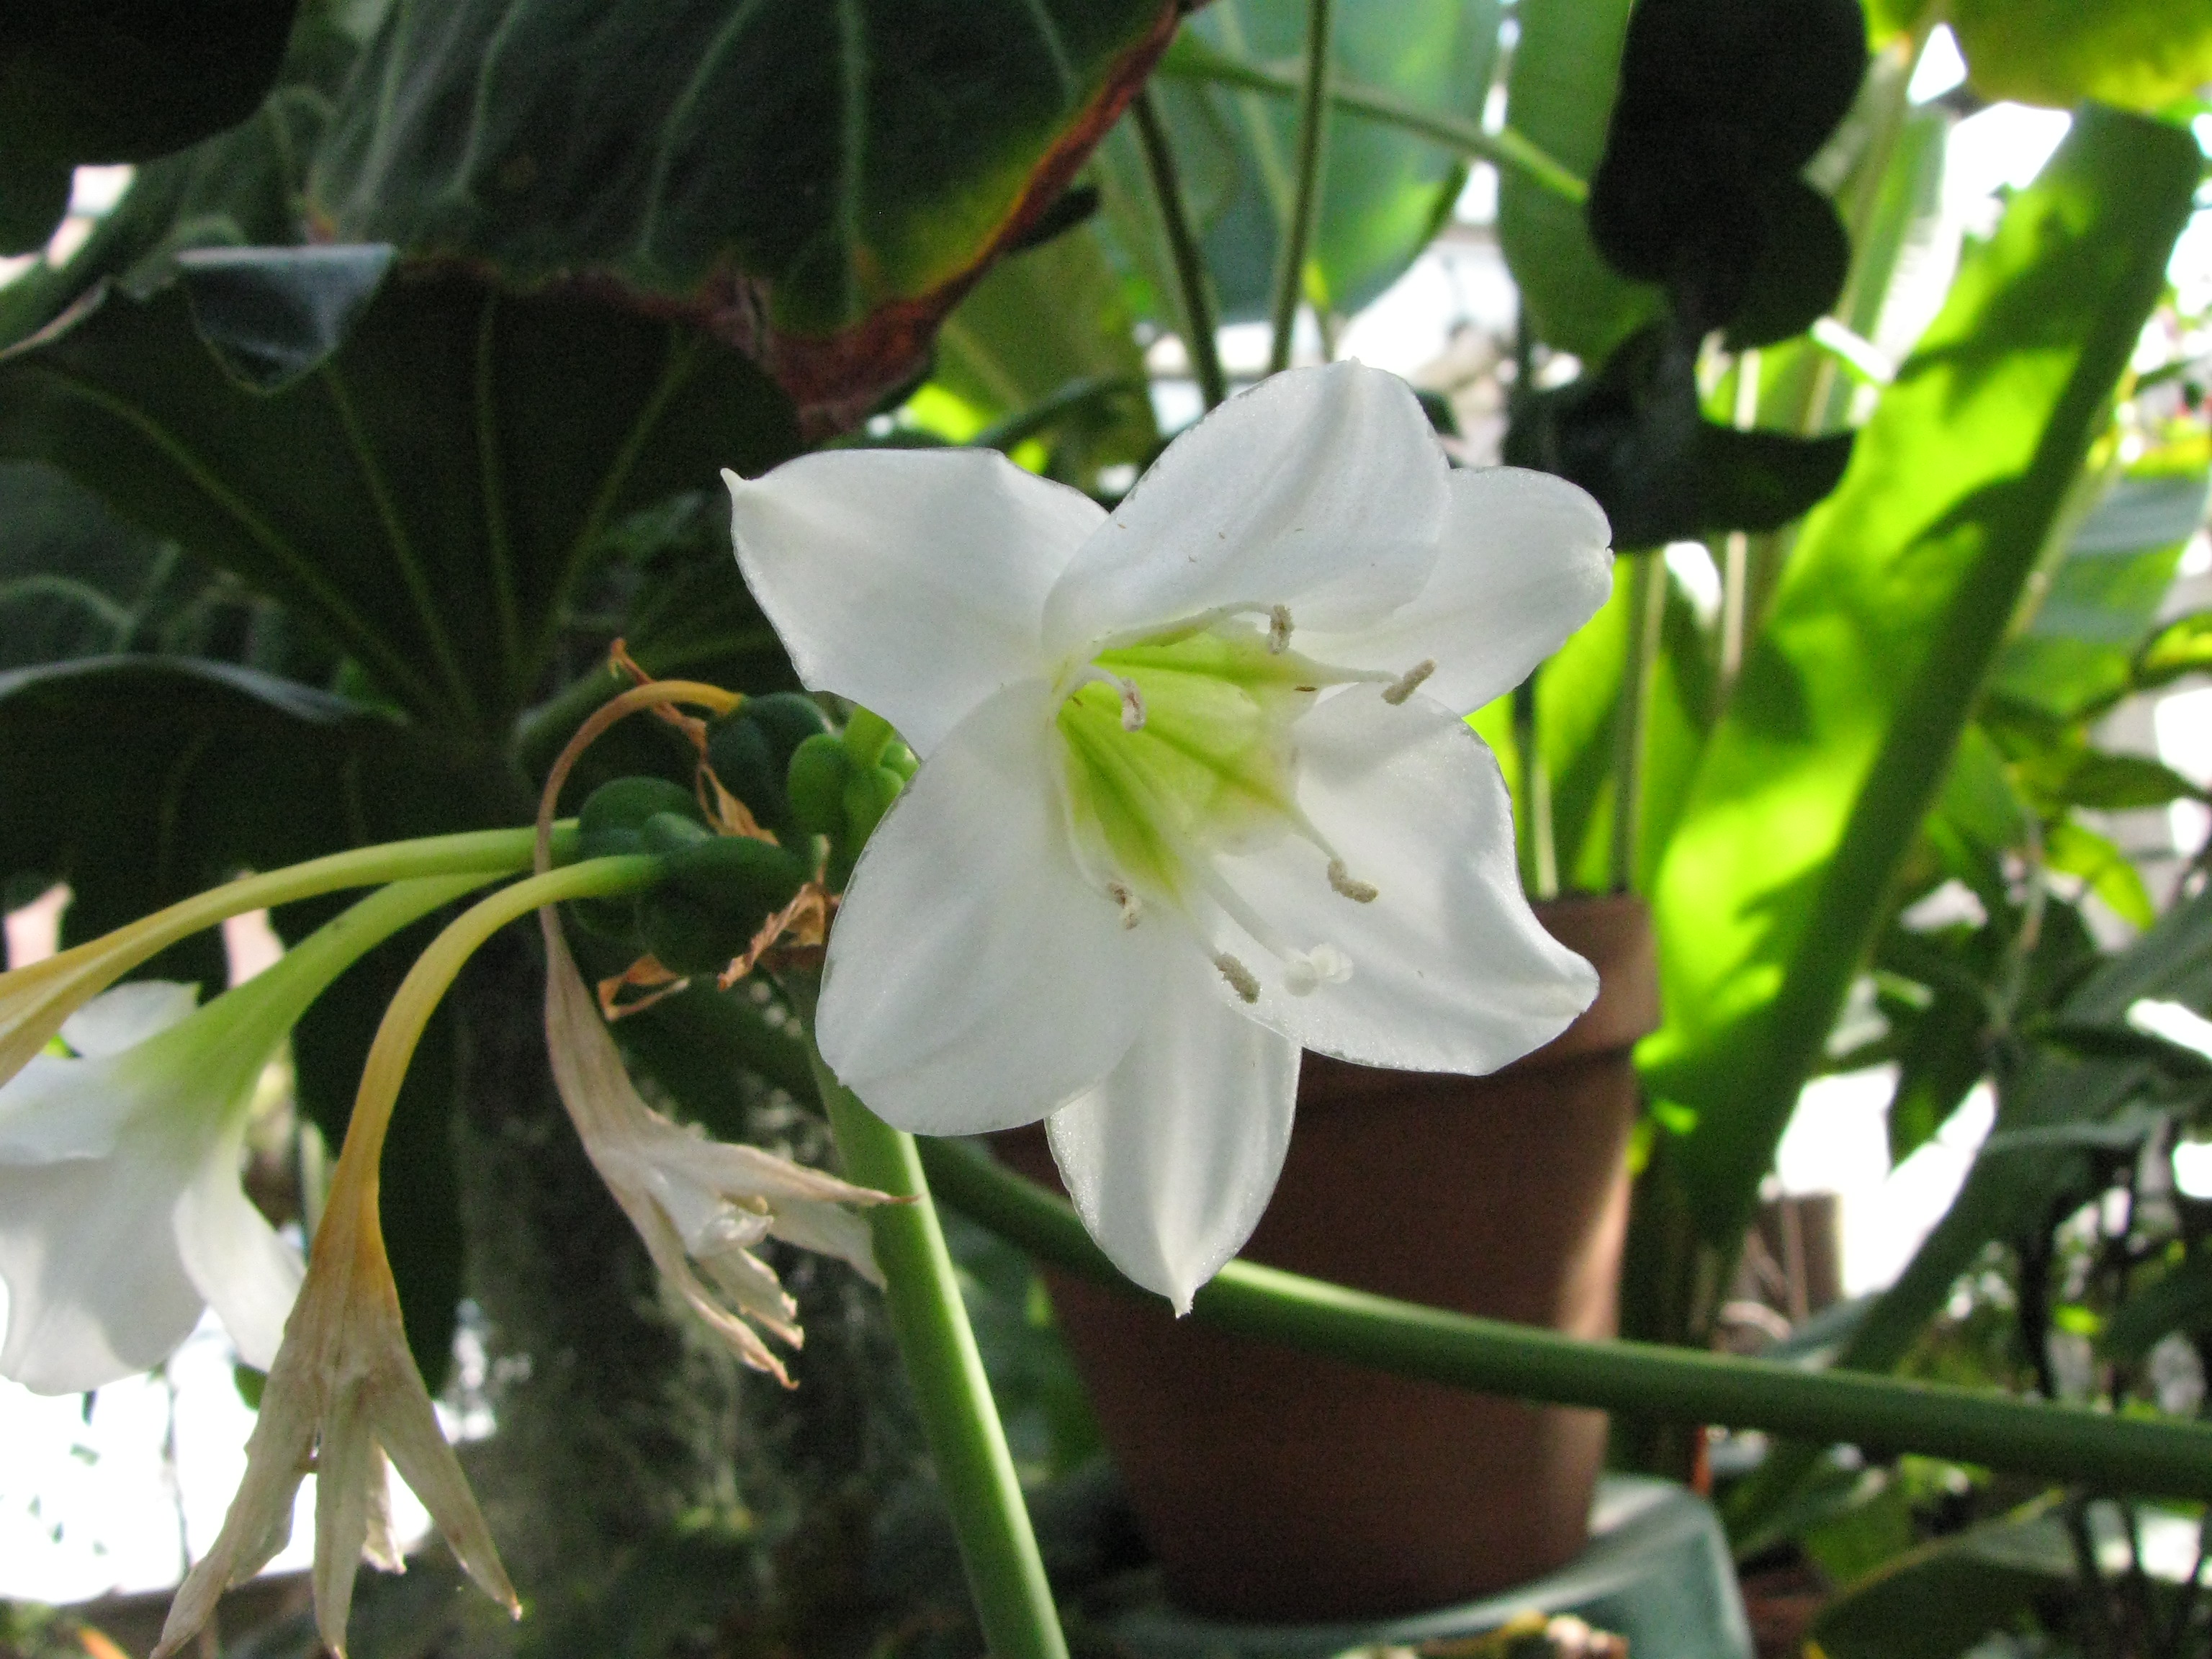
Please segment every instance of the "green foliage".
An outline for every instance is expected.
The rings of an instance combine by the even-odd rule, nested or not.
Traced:
[[[1960,731],[2160,283],[2168,251],[2186,216],[2199,165],[2194,144],[2169,128],[2092,112],[1961,272],[1948,304],[1863,433],[1844,482],[1802,531],[1771,616],[1705,753],[1655,888],[1668,1024],[1642,1054],[1653,1091],[1698,1114],[1680,1161],[1700,1227],[1718,1245],[1741,1231],[1751,1195],[1873,932],[1921,814],[1936,796]]]
[[[1193,15],[1158,92],[1225,319],[1255,319],[1267,315],[1280,239],[1291,216],[1297,109],[1293,98],[1237,84],[1231,75],[1238,66],[1289,67],[1301,75],[1307,8],[1304,0],[1220,0]],[[1406,270],[1448,215],[1467,177],[1462,157],[1339,100],[1328,125],[1321,211],[1304,277],[1304,297],[1326,314],[1347,316],[1375,298]],[[1496,55],[1499,8],[1494,0],[1370,0],[1338,12],[1330,66],[1341,82],[1471,123],[1480,118]],[[1143,207],[1148,190],[1134,134],[1119,130],[1100,153],[1115,240],[1147,280],[1154,317],[1167,321],[1170,264]]]
[[[489,263],[506,282],[531,285],[588,272],[741,344],[768,368],[817,431],[848,426],[922,368],[931,331],[987,265],[1048,209],[1164,46],[1176,14],[1167,1],[975,0],[951,11],[889,5],[730,7],[722,0],[609,9],[596,0],[401,0],[362,61],[314,171],[313,198],[342,235]]]
[[[343,344],[305,370],[302,339],[281,342],[296,379],[272,394],[241,387],[196,328],[191,283],[173,284],[143,301],[112,294],[65,330],[0,365],[0,453],[51,460],[137,520],[282,600],[362,667],[379,692],[422,720],[498,737],[538,684],[568,599],[615,514],[710,477],[720,464],[757,471],[796,447],[788,404],[748,363],[683,325],[653,322],[567,291],[516,300],[451,274],[389,278]],[[221,267],[234,281],[250,272],[273,293],[261,320],[317,322],[325,257],[307,252]]]
[[[186,9],[118,3],[77,4],[67,0],[22,0],[0,22],[0,254],[22,252],[42,245],[68,204],[72,167],[77,163],[144,161],[179,150],[249,117],[268,91],[282,58],[300,0],[211,0]]]
[[[2212,82],[2212,13],[2199,5],[2170,3],[2172,0],[2104,0],[2088,6],[2070,0],[1953,0],[1948,15],[1968,65],[1971,83],[1984,97],[2070,108],[2087,99],[2144,113],[2165,110]]]
[[[1580,203],[1569,201],[1516,173],[1503,173],[1499,186],[1499,236],[1530,330],[1540,340],[1592,362],[1604,362],[1629,336],[1659,315],[1663,300],[1657,288],[1623,277],[1597,253]],[[1527,0],[1516,9],[1520,33],[1509,71],[1507,112],[1516,129],[1581,178],[1591,176],[1604,153],[1630,12],[1629,0]]]

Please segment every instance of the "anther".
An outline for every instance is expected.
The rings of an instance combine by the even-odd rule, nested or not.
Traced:
[[[1133,680],[1121,678],[1118,682],[1121,707],[1121,724],[1125,732],[1133,732],[1142,729],[1146,722],[1147,711],[1141,690]]]
[[[1296,996],[1308,996],[1322,984],[1339,984],[1350,980],[1353,966],[1342,952],[1328,944],[1319,945],[1308,952],[1292,951],[1286,956],[1284,974],[1285,988]]]
[[[1378,890],[1374,884],[1352,878],[1342,859],[1332,859],[1328,865],[1327,876],[1331,888],[1340,896],[1358,903],[1371,903],[1378,896]]]
[[[1123,883],[1114,881],[1108,884],[1108,891],[1121,910],[1121,924],[1124,929],[1134,928],[1141,919],[1142,908],[1140,901],[1133,890]]]
[[[1402,705],[1423,683],[1435,672],[1437,665],[1432,658],[1418,664],[1385,688],[1381,694],[1384,702],[1394,706]]]
[[[1235,957],[1225,952],[1215,955],[1213,963],[1242,1000],[1248,1004],[1256,1003],[1260,992],[1260,981],[1249,968]]]
[[[1280,654],[1287,649],[1292,631],[1292,619],[1287,605],[1278,604],[1270,610],[1267,649],[1272,654]]]

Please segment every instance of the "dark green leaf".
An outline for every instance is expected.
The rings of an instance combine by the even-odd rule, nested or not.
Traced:
[[[1758,198],[1761,222],[1756,261],[1751,265],[1745,298],[1730,317],[1723,343],[1730,351],[1772,344],[1803,333],[1834,307],[1843,291],[1850,263],[1851,247],[1842,221],[1831,200],[1792,175]]]
[[[141,303],[114,294],[69,327],[0,361],[0,454],[50,459],[133,518],[291,606],[364,669],[384,694],[422,719],[496,740],[538,683],[579,573],[618,512],[710,483],[720,465],[753,472],[795,450],[789,405],[749,363],[683,325],[652,321],[568,290],[501,298],[459,274],[400,274],[387,281],[341,349],[289,389],[267,396],[241,389],[198,339],[182,289],[168,288]]]
[[[15,0],[0,21],[0,177],[14,186],[20,179],[78,163],[143,161],[178,150],[247,118],[275,80],[299,0],[203,0],[191,6],[149,4],[141,0]],[[9,190],[6,220],[18,220],[23,200]]]
[[[659,313],[679,313],[754,355],[793,398],[813,431],[848,426],[921,368],[933,329],[997,253],[1019,240],[1049,209],[1166,44],[1177,15],[1171,0],[975,0],[957,9],[857,3],[834,8],[795,1],[732,8],[724,0],[612,8],[588,0],[400,0],[359,66],[339,125],[318,160],[313,195],[341,236],[487,262],[509,282],[532,284],[584,273],[619,284]]]
[[[1767,624],[1711,743],[1656,885],[1668,1025],[1643,1053],[1653,1092],[1697,1112],[1697,1127],[1680,1142],[1681,1168],[1704,1230],[1715,1243],[1735,1239],[1797,1094],[1882,915],[1887,891],[1942,780],[1983,679],[2163,279],[2167,255],[2188,212],[2201,161],[2185,136],[2154,124],[2093,111],[2083,115],[2035,185],[2014,198],[1997,235],[1969,255],[1947,305],[1864,429],[1843,485],[1803,527]]]
[[[2195,1337],[2212,1329],[2212,1255],[2200,1251],[2182,1261],[2147,1289],[2132,1295],[2113,1315],[2101,1334],[2101,1347],[2114,1359],[2123,1364],[2138,1364],[2166,1334],[2178,1330]]]
[[[371,841],[481,823],[480,786],[384,716],[330,696],[224,664],[143,657],[98,659],[0,673],[0,752],[7,755],[9,787],[0,793],[0,878],[27,871],[70,883],[74,897],[64,924],[70,939],[88,938],[251,868],[267,869]]]

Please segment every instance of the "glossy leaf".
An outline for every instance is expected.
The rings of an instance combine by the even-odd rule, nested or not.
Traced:
[[[1936,789],[2032,568],[2161,284],[2167,252],[2186,217],[2199,164],[2194,144],[2170,128],[2091,112],[1961,271],[1945,308],[1864,430],[1843,485],[1803,528],[1771,617],[1705,755],[1656,884],[1667,1025],[1641,1054],[1654,1092],[1696,1113],[1679,1162],[1700,1228],[1717,1244],[1739,1236],[1757,1186],[1881,915],[1886,890]]]
[[[2212,611],[2202,611],[2185,615],[2167,625],[2145,646],[2135,665],[2134,681],[2137,689],[2155,689],[2190,673],[2212,671]]]
[[[831,7],[796,0],[732,7],[725,0],[609,8],[592,0],[401,0],[362,62],[314,173],[313,198],[343,236],[489,263],[507,283],[534,284],[581,273],[616,284],[652,310],[683,315],[754,356],[796,400],[811,431],[848,426],[923,368],[932,330],[988,265],[1048,210],[1166,44],[1177,13],[1170,0],[972,0],[956,7],[918,8],[875,0]]]
[[[1267,314],[1282,227],[1289,219],[1298,112],[1296,100],[1179,75],[1156,82],[1225,320],[1249,320]],[[1310,248],[1305,297],[1335,314],[1348,315],[1367,304],[1406,270],[1449,211],[1467,176],[1464,157],[1339,103],[1329,118],[1320,218]],[[1337,11],[1331,67],[1344,81],[1396,98],[1414,107],[1473,122],[1481,117],[1497,50],[1499,6],[1492,0],[1368,0]],[[1194,61],[1300,66],[1308,9],[1304,0],[1218,0],[1190,16],[1185,40],[1206,50]],[[1146,187],[1134,134],[1118,130],[1103,152],[1124,200]],[[1143,233],[1121,215],[1115,228],[1122,240]]]
[[[48,459],[99,492],[125,514],[289,605],[365,671],[380,692],[424,720],[497,738],[536,684],[577,575],[617,513],[710,481],[721,465],[756,471],[797,448],[788,404],[749,363],[684,325],[650,321],[570,291],[505,299],[456,273],[391,277],[343,345],[285,391],[264,396],[240,387],[198,337],[184,288],[172,285],[142,303],[112,293],[67,327],[0,362],[0,454]],[[302,251],[296,264],[302,282],[317,281],[317,254]]]
[[[1540,340],[1592,363],[1605,362],[1625,339],[1659,314],[1664,298],[1656,285],[1629,281],[1599,257],[1581,206],[1510,170],[1499,181],[1498,235],[1530,328]],[[1603,155],[1630,12],[1629,0],[1526,0],[1516,9],[1520,31],[1509,71],[1507,114],[1514,128],[1580,177],[1590,178]]]
[[[2087,6],[2077,0],[1953,0],[1948,14],[1975,90],[1986,98],[2070,108],[2087,99],[2148,113],[2163,109],[2212,82],[2212,9],[2169,0],[2100,0]]]

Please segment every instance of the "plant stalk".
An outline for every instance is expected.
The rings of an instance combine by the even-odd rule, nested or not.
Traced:
[[[1615,892],[1628,893],[1638,885],[1644,757],[1647,732],[1650,682],[1664,614],[1668,572],[1663,553],[1656,549],[1641,556],[1633,568],[1626,660],[1615,712],[1614,799],[1611,842],[1611,886]]]
[[[1176,274],[1183,308],[1185,344],[1206,409],[1211,410],[1227,398],[1227,384],[1219,357],[1215,312],[1206,273],[1169,138],[1152,88],[1146,86],[1133,100],[1131,109]]]
[[[1067,1650],[1023,1496],[914,1139],[886,1125],[836,1079],[814,1047],[811,1033],[817,984],[793,974],[785,986],[809,1030],[808,1048],[819,1095],[830,1121],[847,1179],[909,1201],[875,1207],[868,1215],[891,1321],[949,1508],[986,1645],[993,1659],[1067,1659]]]
[[[1192,1317],[1218,1328],[1338,1358],[1382,1370],[1529,1401],[1583,1406],[1692,1423],[1725,1425],[1893,1454],[1909,1451],[2110,1490],[2212,1499],[2212,1428],[2192,1422],[2128,1418],[1966,1389],[1631,1341],[1601,1341],[1428,1308],[1240,1261],[1231,1262],[1196,1296]],[[1048,1264],[1136,1297],[1146,1296],[1118,1275],[1066,1203],[999,1165],[981,1151],[948,1139],[923,1142],[921,1156],[949,1203]]]
[[[1296,190],[1291,215],[1279,252],[1272,309],[1273,337],[1268,372],[1279,374],[1290,367],[1296,315],[1304,288],[1308,251],[1318,216],[1326,157],[1334,21],[1334,0],[1309,0],[1306,62],[1297,133]]]

